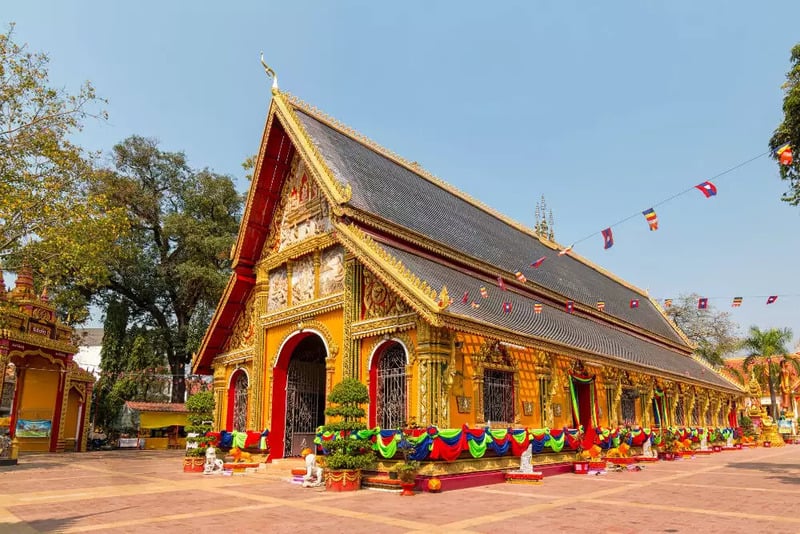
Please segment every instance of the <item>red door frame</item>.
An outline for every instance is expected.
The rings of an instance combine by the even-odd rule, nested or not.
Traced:
[[[232,431],[237,430],[243,432],[248,429],[233,429],[234,407],[236,394],[234,385],[240,374],[244,374],[248,379],[248,388],[250,384],[250,378],[247,374],[246,370],[239,368],[234,371],[231,376],[228,384],[226,421],[225,428],[228,431]]]

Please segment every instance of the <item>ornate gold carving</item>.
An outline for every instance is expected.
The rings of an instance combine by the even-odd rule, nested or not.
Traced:
[[[352,324],[351,335],[354,339],[361,339],[377,335],[389,334],[409,330],[415,328],[417,323],[417,316],[414,312],[406,314],[361,321]]]
[[[314,298],[314,285],[315,281],[314,274],[313,258],[310,254],[292,262],[292,281],[291,285],[292,291],[292,305],[298,305]]]
[[[251,292],[235,323],[231,334],[226,343],[224,348],[225,352],[242,348],[252,346],[255,333],[255,325],[254,321],[255,309],[255,294]]]
[[[303,331],[312,331],[322,337],[327,348],[328,352],[326,359],[328,361],[334,360],[338,354],[340,349],[331,332],[325,324],[319,321],[313,320],[303,322],[298,324],[298,328],[287,333],[283,337],[277,345],[282,348],[288,339]],[[274,354],[271,360],[271,367],[275,368],[282,353],[279,352]]]
[[[270,328],[278,325],[296,322],[317,315],[343,307],[343,296],[339,294],[326,297],[303,304],[299,306],[293,307],[268,314],[263,317],[263,327]]]
[[[395,293],[391,291],[369,270],[363,270],[362,281],[363,286],[362,295],[362,319],[371,319],[392,316],[404,315],[410,312],[409,308]]]
[[[267,312],[273,312],[285,307],[288,305],[288,271],[286,267],[281,267],[269,272],[269,293],[267,307]]]
[[[399,333],[389,336],[374,339],[368,347],[367,353],[372,357],[380,345],[393,341],[399,341],[404,346],[407,358],[408,365],[411,365],[416,359],[416,351],[410,336],[403,333]]]
[[[344,287],[345,268],[344,267],[344,249],[340,246],[335,246],[323,251],[320,256],[319,283],[319,292],[320,296],[325,296],[343,291]]]
[[[362,267],[352,256],[345,260],[344,304],[343,311],[344,349],[342,367],[343,377],[357,377],[358,371],[357,361],[360,348],[360,340],[354,339],[352,335],[352,325],[357,318],[360,307],[361,293],[362,289],[360,284]]]
[[[45,337],[7,329],[2,329],[0,332],[0,339],[5,338],[14,341],[18,341],[25,344],[38,347],[45,349],[68,354],[74,354],[78,352],[79,348],[73,344],[46,338]],[[44,357],[50,358],[48,355]],[[46,353],[42,353],[44,356]]]

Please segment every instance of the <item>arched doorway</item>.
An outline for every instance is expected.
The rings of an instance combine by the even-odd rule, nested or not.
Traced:
[[[66,417],[63,423],[63,435],[65,442],[65,451],[76,452],[80,450],[83,407],[83,397],[79,391],[75,388],[71,388],[68,394],[67,401],[67,408]]]
[[[245,431],[247,426],[248,396],[249,379],[247,373],[242,369],[238,369],[232,374],[228,390],[228,406],[226,421],[226,426],[228,430]]]
[[[400,429],[407,423],[407,397],[406,376],[407,354],[403,345],[397,342],[390,342],[377,350],[370,363],[370,409],[369,416],[370,426],[379,426],[384,429]]]
[[[304,445],[308,446],[313,443],[317,427],[324,424],[326,365],[327,349],[321,337],[312,332],[305,332],[291,338],[284,346],[273,372],[272,431],[270,435],[270,445],[275,457],[298,456]]]
[[[593,444],[596,433],[596,428],[599,423],[599,419],[595,376],[571,374],[569,377],[569,385],[573,411],[573,421],[575,428],[583,426],[584,430],[584,440],[583,444],[584,448],[589,448]]]

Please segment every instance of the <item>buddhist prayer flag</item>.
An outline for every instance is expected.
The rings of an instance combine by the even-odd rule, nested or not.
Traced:
[[[505,302],[503,302],[503,312],[506,313],[510,313],[512,310],[512,303],[507,301]]]
[[[567,301],[565,305],[565,309],[567,313],[573,313],[574,309],[574,301]]]
[[[572,249],[574,245],[575,244],[573,244],[561,250],[558,254],[560,256],[562,256],[568,254]]]
[[[651,231],[654,231],[658,229],[658,221],[657,216],[653,208],[651,208],[642,212],[645,218],[649,225]]]
[[[545,260],[547,258],[544,256],[534,261],[536,262],[531,263],[531,267],[535,268],[539,268]]]
[[[631,299],[630,302],[630,308],[639,308],[639,300],[637,299]]]
[[[600,311],[604,311],[605,307],[605,302],[603,301],[598,301],[597,304],[597,309]]]
[[[743,301],[743,297],[735,297],[733,298],[732,307],[740,307]]]
[[[612,247],[614,243],[612,231],[610,227],[605,229],[601,231],[604,241],[604,249],[608,249]]]
[[[540,314],[542,311],[543,305],[540,303],[535,303],[534,306],[534,313],[536,314]]]
[[[471,303],[471,307],[474,309],[476,309],[480,307],[480,303],[479,305],[478,303],[474,301]]]
[[[469,298],[469,292],[464,292],[462,299],[462,303],[466,304],[468,302]]]
[[[480,289],[480,293],[483,298],[488,298],[488,292],[485,287],[482,286]]]
[[[527,279],[522,272],[518,271],[515,274],[515,276],[519,282],[523,283],[527,282]]]
[[[711,196],[715,196],[717,193],[717,188],[711,181],[706,181],[702,183],[694,186],[703,193],[706,198],[710,198]]]
[[[790,144],[786,143],[775,150],[775,155],[778,156],[779,162],[783,165],[791,165],[793,161],[793,156]]]
[[[506,289],[505,283],[503,278],[500,276],[497,277],[497,281],[499,288],[503,291],[507,290]]]
[[[708,305],[708,298],[699,298],[698,303],[698,309],[707,309]]]
[[[777,295],[771,295],[773,296],[769,296],[766,302],[766,304],[771,304],[777,301],[778,297]]]
[[[665,299],[664,302],[664,307],[667,308],[671,308],[672,304],[672,299]]]

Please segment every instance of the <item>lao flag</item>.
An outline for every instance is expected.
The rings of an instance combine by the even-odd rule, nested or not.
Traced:
[[[605,229],[601,232],[604,240],[604,249],[610,249],[614,244],[613,235],[610,227]]]
[[[505,302],[503,302],[503,312],[506,313],[510,313],[512,310],[512,303],[507,301]]]
[[[565,311],[568,313],[573,313],[574,309],[574,301],[567,301],[565,305]]]
[[[539,268],[545,260],[546,259],[545,255],[529,265],[534,268]]]
[[[469,298],[469,292],[464,292],[462,299],[462,303],[466,304],[468,302]]]
[[[639,300],[637,299],[631,299],[630,302],[630,308],[639,308]]]
[[[706,198],[710,198],[711,196],[715,196],[717,193],[717,188],[711,181],[706,181],[702,183],[695,186],[695,188],[699,190],[703,193]]]
[[[707,309],[708,305],[708,298],[700,298],[698,301],[698,309]]]
[[[506,290],[505,282],[501,276],[498,276],[497,278],[497,282],[500,289],[504,291]]]
[[[766,304],[771,304],[777,301],[778,297],[777,295],[773,295],[768,297]]]

